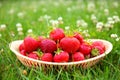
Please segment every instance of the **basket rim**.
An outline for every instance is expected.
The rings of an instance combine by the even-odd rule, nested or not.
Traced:
[[[29,60],[40,63],[44,64],[55,65],[72,65],[84,63],[93,61],[94,60],[104,57],[111,52],[111,51],[113,47],[112,43],[106,40],[98,39],[89,39],[87,40],[94,41],[101,41],[105,44],[106,44],[108,48],[105,52],[105,53],[102,54],[98,56],[91,58],[83,60],[84,61],[70,62],[59,63],[55,62],[49,62],[38,60],[33,59],[23,55],[19,53],[20,52],[13,47],[17,44],[21,45],[20,44],[24,41],[23,40],[19,40],[13,41],[9,44],[10,50],[17,56],[19,56],[28,60]],[[18,50],[18,47],[17,48]]]

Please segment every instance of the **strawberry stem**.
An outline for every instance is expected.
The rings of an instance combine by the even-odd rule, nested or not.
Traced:
[[[94,48],[94,50],[93,48],[91,52],[92,56],[96,56],[99,55],[99,50],[96,48]]]

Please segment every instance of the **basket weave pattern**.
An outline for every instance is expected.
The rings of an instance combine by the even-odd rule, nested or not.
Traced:
[[[24,41],[23,40],[19,40],[11,42],[9,46],[11,47],[9,48],[13,51],[11,52],[14,52],[17,57],[20,61],[21,63],[28,67],[37,67],[35,68],[40,67],[49,68],[53,68],[53,67],[57,69],[60,68],[68,69],[66,68],[70,67],[69,68],[77,67],[81,67],[85,68],[93,66],[95,64],[105,57],[109,52],[110,54],[110,52],[112,49],[112,45],[109,41],[98,39],[90,39],[90,41],[102,41],[104,44],[106,49],[105,53],[95,57],[81,61],[75,62],[70,62],[62,63],[48,62],[37,60],[30,58],[26,56],[24,56],[20,54],[18,49],[20,44]]]

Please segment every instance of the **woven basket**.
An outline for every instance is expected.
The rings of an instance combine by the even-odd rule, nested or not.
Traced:
[[[23,40],[19,40],[11,42],[9,46],[12,52],[16,53],[15,54],[22,64],[28,67],[35,67],[35,68],[39,67],[40,69],[40,67],[49,68],[57,68],[55,69],[62,68],[66,69],[69,68],[78,67],[87,68],[92,66],[102,59],[108,54],[109,54],[112,49],[113,46],[112,45],[109,41],[98,39],[91,39],[89,40],[93,42],[96,41],[102,41],[104,44],[106,49],[105,53],[95,57],[87,59],[82,61],[74,62],[59,63],[53,62],[47,62],[39,60],[37,60],[30,58],[26,56],[21,55],[18,49],[19,49],[19,45],[23,42]]]

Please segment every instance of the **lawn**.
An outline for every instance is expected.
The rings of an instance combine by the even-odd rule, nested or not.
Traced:
[[[119,80],[120,78],[120,4],[119,6],[120,2],[119,0],[0,0],[0,80]],[[44,69],[39,69],[29,68],[20,63],[20,62],[15,55],[10,49],[9,47],[9,43],[15,40],[19,40],[24,39],[24,37],[30,34],[33,34],[38,36],[41,35],[48,37],[49,31],[50,31],[52,27],[59,27],[67,31],[67,30],[72,31],[78,31],[84,35],[84,38],[98,39],[102,39],[110,41],[113,45],[113,48],[109,55],[108,54],[105,58],[95,65],[86,69],[81,68],[77,68],[70,70],[62,70],[64,69],[57,70],[51,69],[47,71],[42,70]]]

